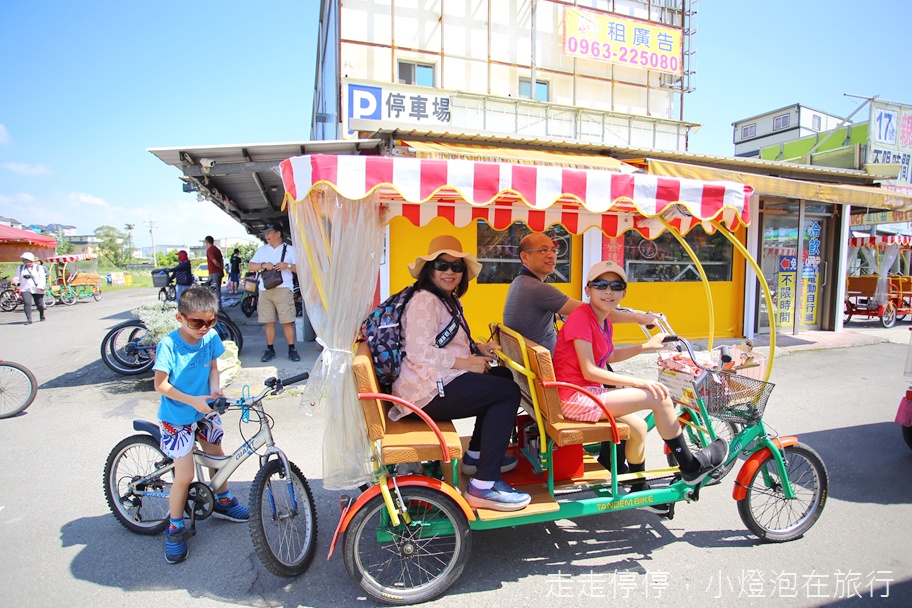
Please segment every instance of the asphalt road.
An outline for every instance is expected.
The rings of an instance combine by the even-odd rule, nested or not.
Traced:
[[[912,605],[912,456],[892,419],[907,382],[903,377],[908,323],[892,332],[893,342],[848,348],[795,352],[778,358],[772,380],[778,384],[767,409],[766,421],[781,434],[795,434],[821,454],[830,473],[829,499],[820,521],[804,538],[785,544],[762,544],[747,531],[731,498],[731,476],[720,486],[706,489],[697,504],[680,504],[672,522],[641,510],[473,534],[473,553],[461,578],[445,596],[427,606],[495,607],[601,606],[621,602],[626,606],[665,604],[680,606],[774,605],[779,606]],[[106,293],[102,302],[86,301],[49,310],[47,322],[24,326],[22,310],[0,314],[0,356],[29,366],[40,381],[39,397],[23,415],[0,421],[0,543],[4,559],[0,574],[0,605],[21,607],[72,606],[316,606],[373,606],[348,579],[340,554],[324,560],[338,517],[338,493],[322,489],[323,412],[300,404],[294,393],[269,400],[276,440],[309,479],[317,501],[319,524],[318,555],[309,571],[295,579],[279,579],[265,570],[254,553],[247,526],[211,519],[200,522],[187,563],[172,567],[163,561],[163,538],[134,535],[121,527],[107,509],[102,488],[102,469],[109,450],[132,432],[132,419],[155,419],[158,401],[148,376],[120,377],[99,362],[99,344],[109,328],[130,316],[128,310],[156,296],[152,289]],[[247,320],[244,369],[239,379],[256,393],[262,379],[277,372],[276,366],[259,363],[262,341],[260,327]],[[245,500],[255,472],[255,459],[249,459],[231,481],[235,494]],[[304,361],[294,365],[280,357],[274,361],[282,375],[309,368],[318,350],[312,342],[302,348]],[[233,449],[248,429],[229,413],[226,422],[226,448]],[[649,463],[661,464],[659,441],[651,439]]]

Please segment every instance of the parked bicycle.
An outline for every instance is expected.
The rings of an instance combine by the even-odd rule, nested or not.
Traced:
[[[256,312],[258,305],[258,293],[259,289],[257,284],[253,283],[254,287],[251,289],[247,286],[241,300],[240,306],[244,315],[249,318]],[[296,312],[296,316],[302,316],[303,312],[303,300],[299,286],[296,283],[293,289],[293,295]]]
[[[154,365],[154,352],[157,345],[145,339],[149,331],[144,322],[138,319],[131,319],[115,326],[103,338],[100,349],[102,360],[109,369],[123,375],[139,375],[149,371]],[[232,340],[237,346],[239,355],[243,347],[243,336],[239,327],[225,312],[219,310],[218,319],[214,327],[222,340]]]
[[[13,417],[25,410],[34,400],[37,394],[38,385],[34,374],[23,365],[9,361],[0,360],[0,419]]]
[[[168,272],[164,270],[152,273],[153,281],[153,286],[160,287],[158,295],[158,299],[163,302],[176,300],[176,288],[173,276],[169,276]]]
[[[5,312],[13,312],[17,307],[23,303],[22,294],[17,285],[11,285],[0,293],[0,309]]]
[[[210,455],[198,449],[193,452],[197,480],[191,484],[185,509],[191,527],[213,514],[216,489],[225,483],[245,460],[257,452],[261,465],[252,483],[249,503],[251,536],[257,554],[267,569],[278,576],[289,577],[299,575],[307,569],[315,553],[317,534],[317,515],[313,497],[307,479],[276,445],[272,433],[273,419],[264,411],[263,398],[282,393],[285,387],[308,379],[307,372],[286,379],[268,378],[262,391],[251,399],[216,399],[210,406],[221,414],[231,408],[244,412],[238,427],[248,418],[260,426],[253,437],[246,439],[241,428],[243,443],[233,454],[219,457]],[[120,441],[108,456],[104,470],[104,491],[109,506],[117,520],[127,529],[138,534],[151,535],[162,533],[168,524],[169,514],[168,496],[173,480],[174,462],[160,450],[160,430],[156,423],[136,419],[132,426],[140,433]],[[214,470],[209,481],[203,481],[203,468]]]

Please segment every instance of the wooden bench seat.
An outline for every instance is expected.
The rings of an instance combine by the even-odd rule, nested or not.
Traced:
[[[591,422],[581,422],[566,419],[562,413],[561,402],[557,388],[543,386],[540,382],[554,382],[555,378],[550,352],[545,348],[521,336],[516,332],[502,325],[497,325],[497,339],[504,354],[512,360],[527,368],[535,377],[530,378],[518,371],[513,369],[514,378],[519,385],[523,394],[522,405],[534,419],[533,392],[542,415],[546,433],[552,438],[558,447],[569,445],[593,443],[613,440],[612,424],[607,421]],[[629,427],[623,423],[616,424],[621,441],[629,438]]]
[[[391,406],[389,402],[371,398],[362,398],[361,402],[369,439],[380,442],[380,457],[383,465],[391,465],[405,463],[443,460],[443,454],[437,436],[425,422],[416,415],[410,415],[397,421],[389,420],[388,413]],[[363,354],[367,347],[363,345],[352,362],[358,393],[380,393],[370,354]],[[444,438],[451,459],[460,459],[462,455],[462,447],[459,435],[452,422],[447,421],[436,422]]]

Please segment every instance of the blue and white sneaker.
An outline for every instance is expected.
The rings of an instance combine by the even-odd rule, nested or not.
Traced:
[[[227,504],[223,504],[218,500],[216,500],[212,516],[216,518],[241,523],[249,522],[249,511],[246,506],[240,505],[236,497],[232,497],[231,501]]]
[[[464,453],[461,464],[461,470],[463,474],[470,476],[475,475],[477,471],[478,458],[471,457],[470,455]],[[517,466],[518,462],[517,457],[505,456],[501,462],[500,472],[503,473],[512,470]]]
[[[497,481],[491,489],[479,489],[469,481],[465,497],[470,506],[474,508],[485,508],[500,511],[515,511],[525,508],[531,501],[531,495],[517,490],[502,481]]]

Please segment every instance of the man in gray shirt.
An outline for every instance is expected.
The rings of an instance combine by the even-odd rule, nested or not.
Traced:
[[[513,280],[508,291],[503,313],[504,324],[554,353],[557,336],[554,326],[554,314],[567,315],[584,303],[579,300],[573,299],[545,281],[555,268],[558,250],[546,233],[532,233],[520,241],[520,256],[522,263],[520,274]],[[611,323],[627,323],[649,324],[655,322],[655,315],[613,310],[610,314]]]

